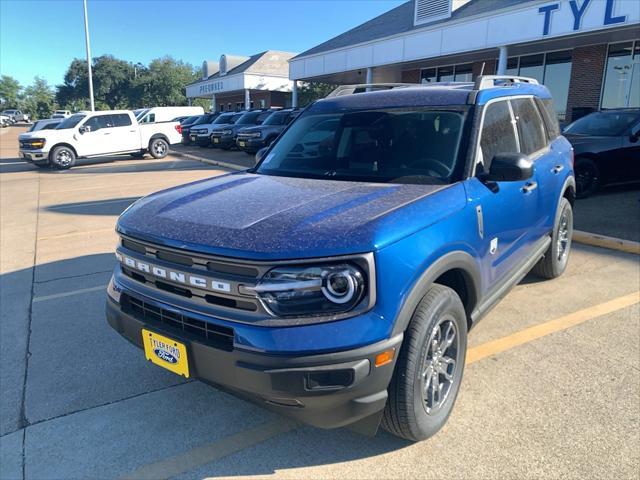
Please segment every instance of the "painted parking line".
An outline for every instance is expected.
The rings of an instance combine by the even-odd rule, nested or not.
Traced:
[[[215,461],[284,433],[297,429],[299,424],[293,421],[280,417],[255,427],[229,436],[207,445],[200,446],[181,454],[154,463],[148,464],[121,478],[124,479],[149,479],[154,480],[167,479],[179,475],[195,468]]]
[[[279,418],[252,429],[246,430],[207,445],[201,446],[176,456],[143,466],[122,478],[131,479],[163,479],[173,477],[210,463],[263,442],[269,439],[297,428],[297,424],[285,418]],[[470,349],[467,353],[466,364],[471,364],[493,355],[533,341],[559,331],[565,330],[590,320],[640,303],[640,292],[635,292],[630,294],[596,305],[581,310],[478,346]]]
[[[466,364],[471,364],[488,357],[524,344],[559,331],[565,330],[590,320],[640,303],[640,292],[636,292],[593,306],[580,310],[564,316],[514,333],[510,335],[494,340],[472,348],[467,351]]]
[[[101,291],[106,291],[107,285],[105,284],[99,286],[81,289],[54,294],[43,296],[33,298],[33,303],[36,303],[51,300],[67,297],[88,293],[103,290]]]

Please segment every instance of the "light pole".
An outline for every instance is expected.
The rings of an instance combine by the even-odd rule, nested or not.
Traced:
[[[91,112],[95,110],[93,89],[92,74],[92,64],[90,48],[89,32],[88,23],[87,4],[87,0],[83,0],[84,10],[85,35],[86,47],[87,60],[88,70],[88,80]]]

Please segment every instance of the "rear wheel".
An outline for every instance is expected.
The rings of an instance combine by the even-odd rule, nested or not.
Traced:
[[[388,391],[389,397],[383,414],[382,427],[394,435],[413,441],[419,441],[430,437],[439,431],[446,422],[453,408],[462,380],[467,343],[467,324],[465,311],[461,301],[456,292],[445,286],[434,284],[420,302],[411,319]]]
[[[151,140],[149,148],[149,153],[156,159],[160,159],[166,157],[168,153],[169,149],[169,144],[164,139],[160,138],[156,138]]]
[[[585,198],[594,194],[597,192],[600,186],[600,171],[595,161],[589,158],[583,158],[585,157],[577,159],[574,166],[576,182],[576,198]]]
[[[573,213],[571,204],[566,198],[562,198],[557,212],[551,243],[544,255],[532,269],[533,273],[543,278],[550,279],[557,278],[565,271],[568,261],[571,246],[573,230]]]
[[[57,169],[61,170],[68,169],[74,166],[76,160],[76,156],[74,152],[71,148],[64,146],[60,146],[53,149],[50,155],[49,161],[52,166]]]

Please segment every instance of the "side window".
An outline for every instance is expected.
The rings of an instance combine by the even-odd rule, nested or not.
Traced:
[[[529,155],[547,146],[547,138],[542,118],[532,98],[523,98],[511,100],[514,111],[522,153]]]
[[[541,111],[544,118],[547,129],[549,140],[553,140],[561,134],[560,129],[557,114],[556,116],[554,104],[552,99],[536,99],[540,111]]]
[[[155,121],[155,115],[156,114],[152,113],[145,116],[141,123],[145,123],[143,124],[150,123],[154,123]]]
[[[90,127],[91,131],[96,131],[105,128],[109,128],[114,126],[111,119],[111,115],[97,115],[92,117],[84,123],[84,127]]]
[[[129,115],[125,114],[116,114],[111,116],[115,127],[119,127],[130,126],[132,123]]]
[[[509,106],[507,100],[493,102],[487,106],[485,111],[480,140],[480,146],[481,160],[484,166],[485,172],[488,172],[491,162],[495,155],[502,153],[517,153],[519,150]]]

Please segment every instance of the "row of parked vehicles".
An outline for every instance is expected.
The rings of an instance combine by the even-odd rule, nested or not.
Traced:
[[[212,147],[227,150],[236,149],[250,154],[254,154],[261,149],[270,145],[295,118],[303,111],[297,108],[273,109],[270,109],[258,109],[240,112],[214,112],[189,118],[182,123],[183,131],[183,138],[182,143],[186,145],[193,143],[203,147]]]

